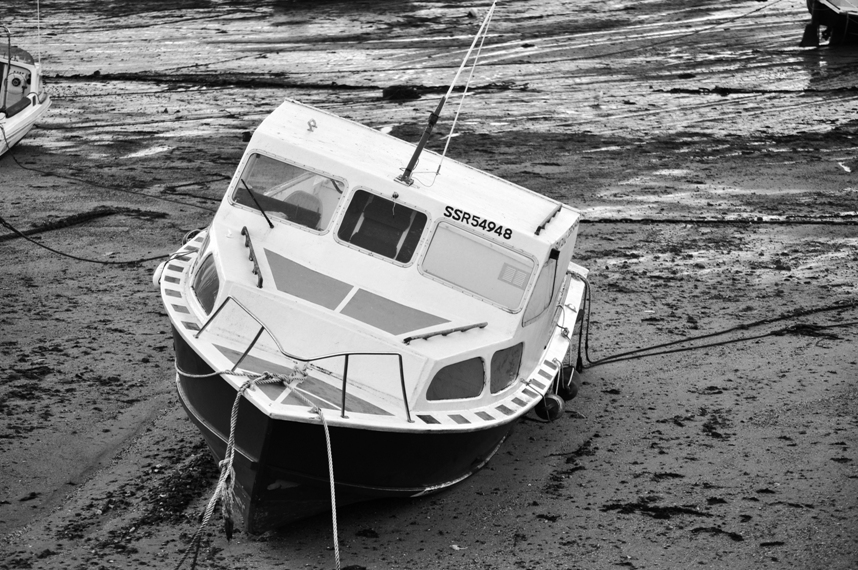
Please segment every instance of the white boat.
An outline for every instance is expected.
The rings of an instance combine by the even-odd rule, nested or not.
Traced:
[[[221,465],[221,478],[203,520],[205,525],[219,497],[247,532],[259,532],[338,505],[380,497],[414,497],[448,488],[485,466],[519,420],[535,409],[548,420],[562,415],[563,401],[577,393],[577,381],[569,366],[572,341],[585,304],[587,270],[571,262],[581,215],[576,209],[450,159],[439,176],[443,156],[423,150],[451,89],[450,85],[417,146],[297,101],[286,101],[256,129],[212,223],[156,269],[154,277],[173,328],[179,398]],[[486,34],[494,3],[474,40]],[[419,158],[425,172],[414,174]]]
[[[2,155],[23,138],[45,114],[51,105],[51,100],[44,88],[41,72],[41,67],[27,51],[11,45],[11,38],[4,44],[0,44],[0,155]],[[8,29],[2,28],[9,37]]]
[[[381,497],[412,497],[443,489],[468,477],[487,462],[519,420],[569,382],[559,375],[584,304],[586,270],[571,261],[581,214],[576,209],[460,163],[447,160],[444,173],[430,186],[415,180],[403,183],[403,168],[415,145],[298,102],[286,101],[256,129],[211,225],[181,248],[153,275],[173,327],[178,391],[182,404],[219,461],[229,456],[228,441],[234,441],[235,500],[246,531],[258,532],[330,507],[328,452],[333,460],[337,504]],[[280,376],[242,392],[232,428],[231,413],[237,394],[250,380],[266,372]],[[437,165],[439,155],[424,152],[422,162]],[[325,428],[330,428],[330,450],[326,450]]]

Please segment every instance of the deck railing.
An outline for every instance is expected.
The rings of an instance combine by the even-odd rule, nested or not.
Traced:
[[[195,334],[195,338],[199,338],[202,333],[215,319],[226,305],[231,301],[242,310],[260,326],[253,339],[242,354],[234,364],[231,370],[235,371],[257,343],[263,332],[267,332],[281,354],[291,360],[308,364],[327,359],[340,358],[344,359],[342,386],[341,418],[347,418],[346,411],[349,361],[350,357],[359,356],[391,356],[397,358],[402,395],[407,421],[413,423],[408,402],[407,393],[404,377],[403,359],[401,353],[393,352],[342,352],[310,357],[303,357],[295,355],[284,350],[278,339],[261,320],[239,301],[229,294]]]
[[[263,279],[258,263],[256,255],[249,232],[246,226],[241,229],[241,234],[245,236],[245,241],[244,245],[249,249],[249,260],[251,260],[253,264],[253,273],[257,278],[257,287],[262,289]]]

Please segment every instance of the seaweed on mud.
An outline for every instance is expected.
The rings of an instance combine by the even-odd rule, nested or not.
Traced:
[[[616,511],[622,514],[628,514],[639,513],[657,519],[671,519],[673,516],[684,515],[707,517],[713,516],[710,513],[700,510],[695,507],[678,506],[674,505],[664,506],[654,504],[660,497],[651,495],[650,496],[640,497],[637,501],[622,503],[609,503],[602,506],[600,510],[604,512],[612,511]]]
[[[651,479],[656,482],[668,479],[676,479],[683,478],[686,476],[678,473],[668,472],[661,472],[659,473],[653,473]]]
[[[599,434],[594,434],[594,436],[586,440],[574,451],[567,455],[566,464],[575,463],[577,459],[586,456],[591,456],[595,455],[598,448],[593,442],[593,438]]]
[[[564,470],[552,472],[549,476],[549,481],[544,488],[545,493],[552,496],[559,496],[564,487],[565,481],[575,472],[586,469],[581,465],[575,465],[573,468]]]
[[[201,442],[194,447],[192,458],[188,462],[175,469],[154,488],[147,494],[148,510],[137,522],[137,526],[172,524],[186,520],[187,516],[185,512],[190,503],[199,497],[204,489],[217,478],[219,472],[216,464],[204,448],[205,443]]]
[[[722,431],[724,427],[729,427],[731,424],[729,420],[723,416],[722,410],[717,409],[709,413],[707,419],[702,426],[702,430],[705,435],[718,439],[728,439],[732,434]],[[700,415],[707,415],[707,411],[705,408],[701,408]]]
[[[690,531],[694,534],[706,533],[714,535],[724,535],[734,541],[740,542],[744,540],[741,534],[729,531],[725,531],[719,527],[696,527]]]
[[[104,496],[90,502],[84,511],[75,513],[74,518],[59,528],[56,534],[57,538],[70,540],[83,538],[109,513],[129,512],[134,506],[132,499],[140,489],[149,489],[142,498],[144,514],[133,518],[107,533],[107,537],[99,542],[99,548],[116,550],[131,553],[134,549],[127,544],[146,535],[144,528],[176,524],[191,519],[186,512],[188,506],[208,489],[217,476],[219,470],[205,448],[204,442],[199,442],[191,448],[181,450],[182,455],[190,458],[167,471],[154,486],[148,487],[143,480],[161,475],[162,469],[159,465],[145,471],[133,481],[107,492]]]

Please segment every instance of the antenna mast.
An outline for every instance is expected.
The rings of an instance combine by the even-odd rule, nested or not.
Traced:
[[[446,93],[439,102],[434,112],[431,113],[427,124],[424,130],[420,140],[410,160],[403,173],[394,179],[397,181],[410,186],[413,182],[412,174],[422,152],[427,143],[432,131],[440,116],[440,114],[471,54],[481,36],[487,34],[488,28],[488,24],[493,14],[497,0],[494,0],[490,8],[487,12],[457,72]]]

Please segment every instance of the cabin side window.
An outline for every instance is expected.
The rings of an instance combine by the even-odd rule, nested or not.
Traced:
[[[522,321],[524,326],[529,324],[542,315],[545,310],[552,302],[556,293],[559,289],[557,279],[557,250],[552,250],[550,257],[541,270],[527,305],[525,309]]]
[[[196,296],[198,301],[206,313],[210,314],[214,306],[219,290],[219,279],[213,254],[208,256],[203,261],[194,279],[192,288]]]
[[[511,311],[518,310],[534,269],[533,260],[512,250],[445,223],[439,223],[422,263],[422,269],[425,274],[473,294]]]
[[[255,210],[263,210],[269,216],[278,218],[317,231],[323,231],[328,228],[345,189],[344,182],[271,157],[254,153],[249,159],[232,196],[234,202]]]
[[[412,259],[427,221],[427,215],[403,205],[362,190],[357,189],[346,211],[337,234],[340,240],[381,256],[389,258],[401,263],[407,263]]]

